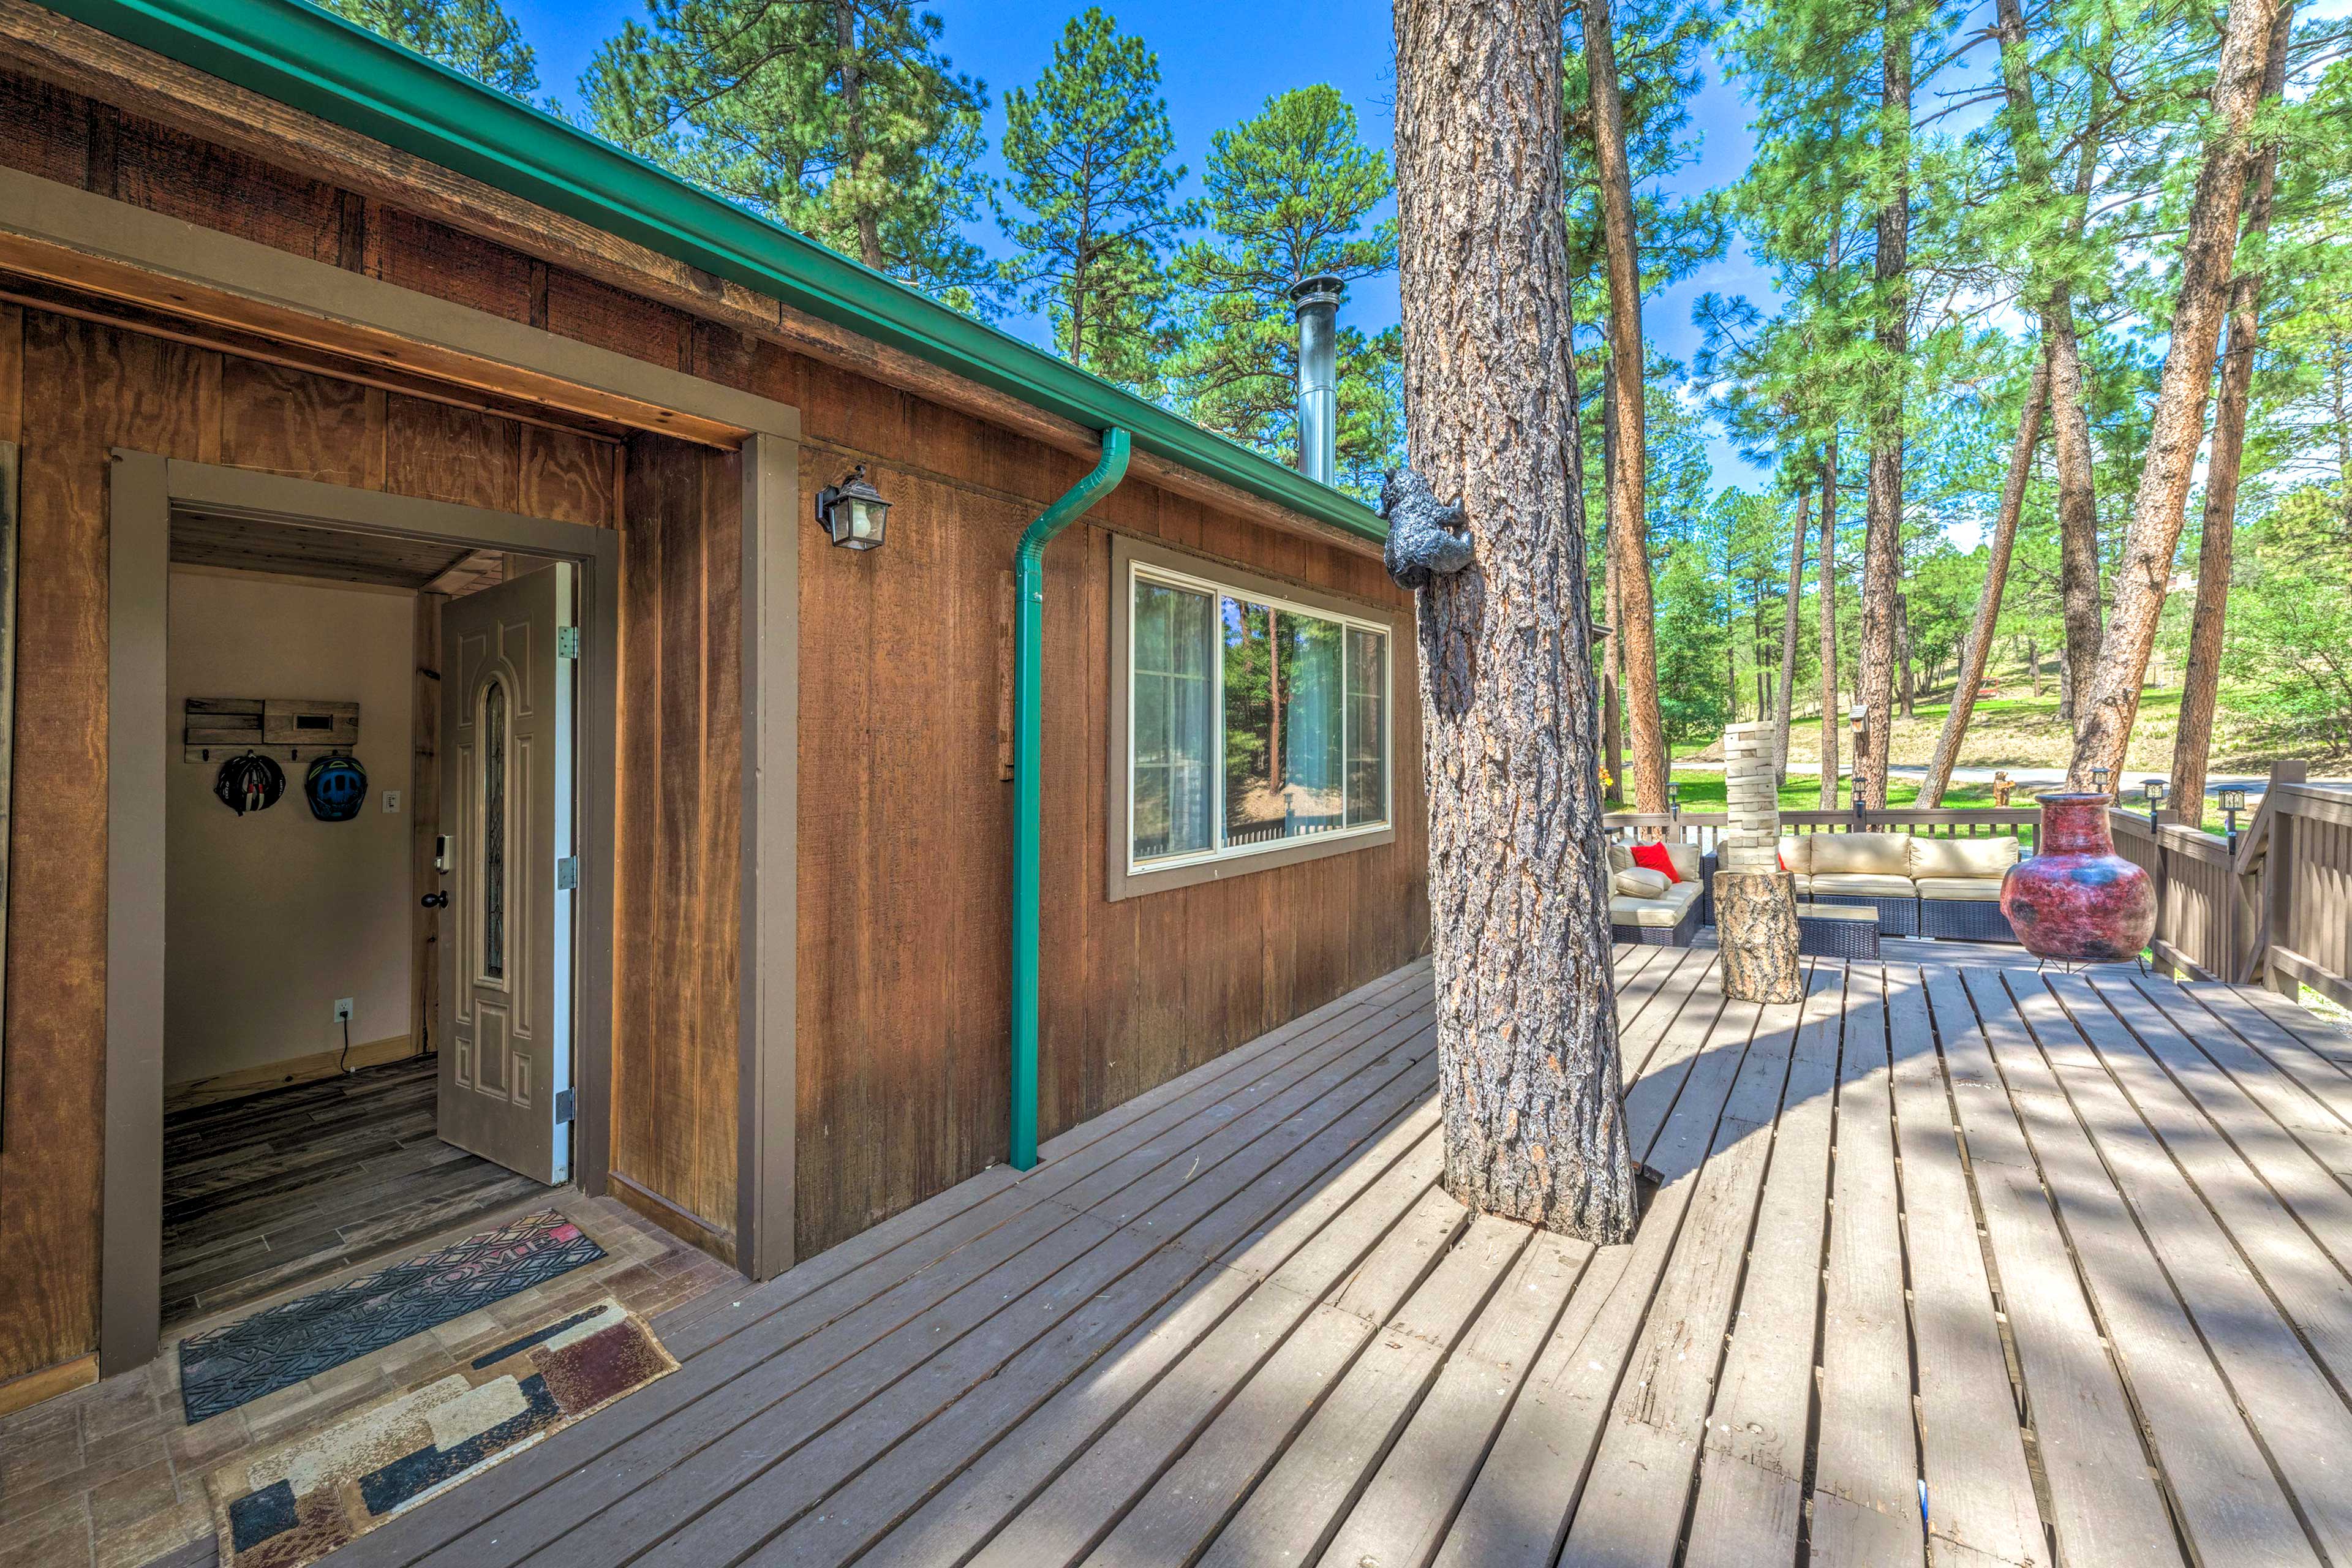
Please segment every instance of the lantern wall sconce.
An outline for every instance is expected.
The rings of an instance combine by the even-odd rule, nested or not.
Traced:
[[[861,551],[875,549],[883,545],[887,516],[892,506],[867,480],[866,465],[858,464],[837,484],[821,489],[815,499],[815,518],[836,546]]]

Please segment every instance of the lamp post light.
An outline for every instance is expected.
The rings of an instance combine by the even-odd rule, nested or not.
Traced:
[[[1681,786],[1678,782],[1669,781],[1666,792],[1670,816],[1679,816],[1679,800]]]
[[[2095,794],[2105,795],[2109,793],[2108,781],[2111,770],[2105,767],[2095,767],[2092,771],[2093,787]]]
[[[1860,817],[1864,808],[1860,796],[1864,737],[1866,725],[1867,709],[1865,704],[1857,701],[1849,710],[1852,761],[1848,771],[1851,782],[1849,797],[1850,806],[1857,820],[1856,830],[1860,828]]]
[[[2237,817],[2246,807],[2246,791],[2242,787],[2224,786],[2217,791],[2219,805],[2225,817],[2227,845],[2231,854],[2235,852],[2238,837]]]
[[[2148,809],[2149,825],[2152,832],[2159,826],[2161,808],[2168,787],[2165,779],[2152,777],[2145,782],[2143,788],[2144,797]]]
[[[816,518],[835,545],[858,551],[873,550],[883,545],[887,516],[892,506],[866,479],[866,466],[859,463],[838,484],[821,489],[814,500]]]

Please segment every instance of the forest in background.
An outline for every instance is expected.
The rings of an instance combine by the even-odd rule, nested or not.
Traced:
[[[2204,6],[2025,1],[1594,0],[1567,16],[1568,210],[1592,596],[1612,680],[1611,773],[1626,784],[1735,719],[1779,717],[1834,782],[1847,704],[1871,698],[1875,751],[1860,787],[1884,794],[1886,763],[2014,761],[2020,726],[1972,752],[1967,697],[2048,697],[2046,763],[2074,753],[2120,588],[2157,579],[2147,682],[2169,699],[2129,698],[2115,754],[2185,777],[2280,756],[2352,761],[2352,265],[2343,240],[2352,205],[2352,21],[2336,8],[2277,6],[2278,24],[2231,76],[2221,12]],[[1034,79],[1002,89],[1003,182],[979,171],[991,87],[953,70],[940,18],[902,0],[656,0],[604,47],[564,111],[591,130],[965,311],[1036,314],[1060,355],[1286,463],[1294,460],[1291,283],[1321,271],[1360,281],[1395,270],[1391,168],[1337,89],[1302,82],[1197,150],[1176,146],[1151,46],[1096,8],[1074,16]],[[2196,310],[2224,318],[2188,468],[2184,523],[2167,546],[2149,458],[2182,438],[2158,413],[2190,248],[2212,239],[2205,176],[2232,133],[2246,152],[2227,219],[2236,246]],[[515,95],[544,103],[530,42],[494,0],[328,0],[332,9]],[[1342,342],[1340,479],[1368,499],[1405,449],[1399,333],[1347,330]],[[1700,297],[1701,351],[1678,363],[1641,331],[1642,302],[1737,246],[1771,274],[1768,297]],[[1749,106],[1756,150],[1742,178],[1692,195],[1690,101],[1711,68]],[[1722,430],[1772,479],[1721,489],[1705,450]],[[1202,195],[1177,196],[1186,155],[1201,158]],[[1984,673],[1958,691],[1975,633]],[[2121,624],[2150,607],[2126,591]]]

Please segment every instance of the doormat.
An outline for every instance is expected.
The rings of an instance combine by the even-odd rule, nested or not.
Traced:
[[[189,1336],[179,1342],[181,1388],[186,1421],[191,1426],[500,1300],[605,1256],[603,1249],[561,1213],[550,1209],[441,1249],[262,1311],[224,1328]]]
[[[300,1568],[677,1367],[642,1319],[609,1298],[502,1345],[421,1389],[393,1397],[317,1431],[220,1466],[205,1478],[222,1568]]]

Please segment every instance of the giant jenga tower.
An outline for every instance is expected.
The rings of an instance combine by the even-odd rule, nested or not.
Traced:
[[[1802,999],[1793,877],[1780,868],[1778,785],[1771,722],[1757,722],[1727,726],[1725,734],[1727,824],[1718,844],[1714,891],[1725,991],[1735,999],[1790,1005]]]

